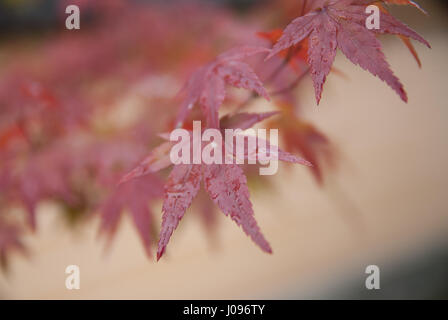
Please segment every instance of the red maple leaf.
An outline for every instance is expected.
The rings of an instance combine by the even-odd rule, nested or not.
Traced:
[[[269,100],[268,94],[259,78],[248,64],[240,61],[251,56],[270,51],[266,48],[245,46],[230,50],[220,55],[213,61],[197,70],[190,78],[181,92],[185,94],[185,98],[182,101],[176,122],[176,127],[181,127],[187,116],[196,103],[199,103],[202,111],[207,120],[208,127],[213,128],[219,128],[219,123],[218,110],[225,99],[226,94],[225,87],[226,84],[239,88],[242,88],[254,91],[268,100]]]
[[[204,167],[204,187],[211,198],[223,212],[226,216],[230,216],[233,221],[242,227],[243,231],[265,252],[272,253],[272,250],[269,244],[262,234],[254,217],[254,214],[247,185],[247,180],[242,169],[237,165],[208,165]]]
[[[381,22],[379,30],[368,30],[365,25],[366,16],[365,9],[367,3],[373,3],[373,1],[357,0],[332,0],[323,2],[317,1],[321,5],[315,10],[294,20],[286,27],[282,36],[273,48],[267,59],[300,42],[307,38],[309,39],[308,61],[315,90],[317,103],[321,98],[323,85],[330,70],[336,55],[336,49],[339,48],[349,60],[367,70],[384,81],[396,91],[403,100],[407,102],[407,96],[401,83],[391,70],[381,50],[381,44],[376,38],[375,33],[386,33],[400,35],[417,40],[430,47],[429,43],[415,32],[386,12],[381,12]],[[313,4],[316,9],[317,4]]]
[[[163,220],[160,235],[157,256],[157,260],[161,257],[165,251],[166,247],[173,232],[196,196],[200,187],[201,181],[203,181],[205,189],[215,204],[223,211],[226,216],[230,216],[244,231],[263,251],[271,253],[272,250],[269,244],[261,233],[254,217],[254,213],[249,198],[249,192],[246,179],[242,169],[237,165],[219,165],[215,164],[209,165],[181,165],[174,166],[165,188],[165,197],[163,207]]]
[[[202,165],[191,165],[181,164],[174,166],[168,178],[168,181],[165,186],[165,195],[162,210],[163,214],[157,254],[157,259],[159,259],[163,254],[173,232],[196,196],[199,190],[202,178]]]
[[[263,236],[254,218],[254,214],[250,200],[246,177],[242,169],[236,164],[180,164],[174,166],[165,185],[165,194],[162,210],[163,214],[158,246],[157,259],[159,260],[165,251],[167,245],[172,234],[197,195],[202,182],[210,198],[223,212],[226,216],[230,216],[257,245],[265,252],[272,252],[270,245]],[[169,158],[168,150],[164,149],[165,153],[153,153],[138,166],[123,178],[122,183],[155,171],[162,167],[157,164],[154,168],[154,163],[166,163]],[[220,123],[224,131],[224,125],[229,125],[233,128],[243,129],[276,114],[276,112],[261,114],[238,114],[233,117],[225,117]],[[308,161],[284,151],[277,149],[278,160],[307,165],[311,165]],[[251,151],[245,143],[244,158],[249,158],[249,154],[264,155],[274,150],[268,141],[264,141],[264,149],[257,148]],[[230,155],[225,153],[224,157],[236,157],[235,148]]]
[[[423,66],[422,65],[420,59],[416,50],[409,37],[402,35],[398,35],[398,36],[409,50],[415,59],[419,67]],[[427,14],[419,5],[412,1],[404,0],[394,0],[396,1],[390,0],[383,1],[387,3],[406,5],[412,5],[417,8],[425,14]],[[387,9],[379,2],[375,3],[380,9],[383,12],[388,13]]]
[[[153,200],[159,198],[163,195],[163,185],[159,179],[153,175],[147,175],[119,185],[115,191],[109,196],[103,204],[100,210],[101,214],[101,221],[100,232],[104,232],[108,234],[110,241],[115,233],[119,224],[122,213],[124,209],[128,209],[148,256],[151,256],[151,246],[153,238],[152,230],[153,222],[153,216],[148,204]]]
[[[268,123],[268,127],[273,128],[282,128],[282,139],[284,142],[285,150],[289,152],[297,152],[314,165],[309,168],[310,169],[316,181],[320,185],[322,185],[324,181],[323,170],[324,165],[328,165],[330,168],[334,165],[336,156],[335,147],[328,138],[318,129],[311,124],[303,120],[295,114],[291,107],[288,106],[283,109],[282,117],[272,120]]]
[[[39,202],[43,200],[54,199],[63,200],[65,203],[72,204],[76,203],[76,198],[72,192],[70,178],[73,172],[75,158],[68,154],[62,145],[58,145],[35,154],[31,158],[24,167],[18,174],[14,174],[9,182],[9,192],[23,204],[27,212],[29,224],[34,231],[36,228],[36,209]]]

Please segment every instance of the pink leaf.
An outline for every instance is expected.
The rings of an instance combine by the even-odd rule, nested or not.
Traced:
[[[158,178],[152,175],[148,175],[120,184],[118,187],[103,204],[100,210],[101,214],[101,219],[100,232],[104,232],[108,234],[110,242],[117,229],[123,209],[128,209],[132,217],[135,226],[145,249],[147,255],[151,256],[152,233],[151,235],[152,219],[152,214],[148,206],[150,201],[154,199],[162,196],[162,184]]]
[[[260,231],[254,216],[252,205],[249,199],[249,192],[246,178],[241,168],[236,165],[208,165],[204,167],[204,185],[211,198],[223,212],[239,225],[247,235],[251,237],[254,242],[265,252],[272,253],[272,249]]]
[[[218,111],[225,98],[225,84],[254,91],[269,100],[268,94],[258,77],[249,65],[241,61],[241,60],[259,53],[265,53],[269,51],[267,48],[259,47],[238,47],[230,50],[220,55],[212,62],[201,68],[191,76],[183,90],[183,93],[185,97],[181,104],[180,109],[176,121],[176,127],[181,127],[188,115],[196,104],[200,102],[201,109],[207,120],[209,127],[215,128],[219,128],[218,115]]]
[[[133,179],[152,173],[162,170],[172,165],[169,155],[172,145],[170,142],[165,142],[160,145],[153,150],[139,165],[124,176],[120,180],[119,185]]]
[[[334,61],[337,46],[344,53],[349,60],[367,70],[384,81],[399,94],[402,100],[407,101],[407,96],[401,83],[391,70],[381,50],[381,46],[375,36],[375,32],[395,34],[416,39],[429,47],[429,43],[408,27],[394,18],[386,12],[381,12],[381,28],[376,31],[367,29],[365,25],[366,18],[365,7],[374,1],[356,0],[334,0],[330,1],[319,1],[314,4],[316,10],[294,20],[285,28],[282,36],[274,46],[267,59],[295,45],[309,36],[308,62],[315,89],[317,104],[320,100],[323,85]]]
[[[199,189],[202,176],[202,169],[200,165],[184,165],[182,164],[174,166],[168,178],[168,181],[165,186],[165,196],[162,211],[163,211],[162,224],[159,239],[157,255],[157,260],[159,260],[165,251],[165,249],[173,232],[176,228],[183,216],[197,194]]]
[[[396,91],[403,101],[407,102],[407,95],[399,79],[394,75],[385,59],[384,55],[381,50],[381,45],[374,35],[375,34],[369,32],[366,28],[356,24],[344,23],[344,27],[339,29],[337,39],[338,37],[338,46],[347,58],[354,63],[371,72],[371,73],[387,83],[390,87]],[[353,37],[353,34],[358,34],[363,36]]]

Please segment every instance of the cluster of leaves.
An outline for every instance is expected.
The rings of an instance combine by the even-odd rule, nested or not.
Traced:
[[[64,30],[54,36],[39,38],[39,44],[30,52],[30,38],[21,39],[13,43],[4,43],[2,47],[5,63],[0,80],[0,218],[1,232],[0,251],[6,266],[7,252],[12,252],[24,234],[37,229],[38,205],[48,200],[59,204],[64,218],[69,224],[81,222],[98,213],[101,218],[100,230],[111,237],[118,226],[123,209],[129,210],[148,254],[151,246],[150,228],[151,214],[148,205],[163,196],[163,186],[160,176],[149,176],[116,188],[121,177],[141,160],[157,138],[155,134],[168,129],[176,111],[172,103],[172,92],[176,91],[184,76],[191,68],[214,55],[217,50],[236,42],[235,36],[227,32],[229,28],[244,31],[244,26],[236,23],[230,14],[224,11],[192,4],[130,6],[121,1],[77,1],[84,13],[90,12],[95,19],[91,26],[83,26],[82,30],[75,32]],[[219,45],[214,44],[214,39],[202,32],[204,27],[221,40]],[[131,120],[122,124],[123,103],[126,108],[124,112],[132,115]],[[160,83],[166,83],[166,87],[172,91],[163,94]],[[26,220],[17,215],[17,208],[23,209]],[[61,17],[65,19],[65,4],[61,2]]]
[[[30,63],[24,64],[28,56],[19,57],[15,54],[0,84],[0,259],[5,264],[8,250],[25,250],[20,238],[21,231],[3,212],[17,204],[26,210],[31,230],[36,228],[36,208],[39,203],[51,199],[61,203],[65,214],[71,218],[99,212],[101,220],[100,230],[111,237],[117,229],[123,209],[129,212],[148,255],[157,233],[149,204],[162,198],[162,223],[159,235],[157,259],[165,252],[169,239],[195,198],[202,203],[202,218],[209,229],[214,223],[212,202],[241,227],[246,234],[265,252],[273,252],[255,220],[245,172],[251,177],[249,165],[174,165],[169,173],[171,142],[167,141],[155,146],[158,133],[177,128],[191,129],[191,121],[198,120],[206,124],[205,128],[224,130],[229,128],[245,130],[269,118],[268,127],[279,128],[285,150],[278,150],[279,160],[308,165],[319,184],[324,184],[324,168],[333,166],[336,160],[335,148],[326,136],[303,118],[296,89],[309,74],[313,82],[317,103],[321,100],[324,83],[329,72],[340,72],[332,66],[338,47],[349,60],[383,80],[406,102],[407,96],[402,84],[390,69],[377,38],[378,34],[394,34],[400,37],[419,61],[410,38],[430,46],[422,37],[389,14],[384,3],[411,5],[421,8],[412,1],[326,0],[305,1],[294,0],[298,16],[285,28],[254,34],[262,27],[237,24],[231,15],[223,11],[190,4],[135,7],[118,0],[105,1],[80,1],[79,4],[101,16],[98,23],[85,32],[64,34],[50,39],[42,45],[39,53],[34,52]],[[131,124],[124,127],[114,124],[105,125],[104,117],[114,111],[111,105],[119,105],[126,96],[139,96],[145,107]],[[170,97],[170,93],[164,96],[157,85],[163,74],[170,76],[172,89],[186,73],[192,74],[174,101]],[[379,30],[368,30],[365,26],[365,7],[376,3],[381,9],[381,26]],[[245,111],[260,96],[272,102],[273,112],[255,113]],[[245,99],[229,86],[249,91]],[[245,156],[262,151],[245,149]],[[235,47],[217,56],[222,47]],[[150,146],[153,151],[138,164]],[[290,2],[283,0],[284,8],[289,8]],[[224,157],[236,157],[234,153],[228,154]],[[300,153],[304,159],[291,153]]]

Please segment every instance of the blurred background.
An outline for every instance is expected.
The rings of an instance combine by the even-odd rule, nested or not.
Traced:
[[[0,221],[0,250],[5,268],[0,274],[0,299],[259,299],[448,299],[448,149],[448,117],[445,76],[448,72],[448,7],[446,1],[418,1],[428,12],[428,17],[412,7],[392,7],[391,12],[430,42],[432,50],[415,43],[422,65],[421,70],[406,47],[394,36],[381,37],[388,62],[409,93],[409,103],[405,104],[383,83],[338,54],[335,65],[340,72],[329,75],[320,106],[316,106],[311,80],[305,79],[295,91],[294,107],[300,110],[300,119],[315,126],[328,137],[337,165],[322,164],[324,184],[306,168],[281,164],[278,174],[267,179],[250,178],[250,190],[256,218],[274,252],[271,256],[260,251],[236,225],[216,209],[212,218],[202,215],[201,203],[188,210],[170,242],[167,254],[157,264],[153,255],[147,256],[130,215],[124,214],[119,225],[110,229],[111,243],[98,231],[105,214],[97,214],[101,204],[113,198],[116,179],[132,167],[160,141],[153,137],[170,126],[170,116],[177,111],[174,97],[191,71],[236,44],[258,43],[264,41],[257,33],[283,27],[298,14],[294,1],[217,0],[213,1],[99,1],[92,6],[92,1],[4,1],[0,2],[0,167],[0,215],[5,222]],[[81,6],[81,31],[65,30],[65,6],[73,2]],[[81,290],[65,289],[65,267],[72,264],[81,266]],[[365,289],[365,268],[376,264],[381,270],[381,290]],[[161,200],[156,198],[150,204],[156,229],[161,222]],[[250,110],[266,110],[266,102],[255,100]],[[241,100],[241,91],[231,95],[230,102]],[[6,228],[12,222],[21,229]],[[119,167],[109,159],[121,160]],[[69,183],[60,178],[71,175]],[[9,254],[6,244],[15,249]]]

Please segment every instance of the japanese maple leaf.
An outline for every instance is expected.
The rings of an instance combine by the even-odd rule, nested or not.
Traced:
[[[163,207],[163,218],[160,235],[157,256],[158,261],[163,254],[171,236],[174,231],[198,192],[202,181],[205,189],[211,199],[221,210],[225,215],[230,217],[237,225],[241,226],[243,230],[263,251],[270,253],[273,252],[269,244],[262,234],[254,216],[252,205],[249,198],[249,190],[247,186],[247,180],[241,167],[235,164],[188,165],[184,164],[174,166],[165,188],[165,197]],[[278,157],[285,161],[304,164],[306,162],[295,156],[282,151],[282,155]]]
[[[151,256],[151,246],[153,238],[152,228],[153,224],[153,215],[149,207],[151,202],[163,196],[163,184],[159,178],[153,174],[150,174],[124,183],[120,183],[115,189],[102,203],[99,211],[101,220],[100,233],[107,234],[109,243],[112,239],[118,227],[124,209],[130,215],[136,228],[147,255]],[[86,148],[85,160],[90,171],[95,173],[95,180],[106,186],[115,185],[120,177],[140,159],[146,151],[142,144],[130,141],[128,137],[124,136],[119,139],[108,140],[95,143]],[[146,134],[145,132],[141,138],[145,138]]]
[[[211,200],[220,208],[223,213],[237,223],[243,230],[263,251],[271,253],[272,249],[262,234],[254,217],[254,213],[249,198],[249,191],[247,185],[247,180],[242,169],[236,164],[179,164],[174,166],[165,185],[164,201],[162,208],[163,215],[157,254],[157,260],[161,258],[174,231],[197,195],[202,183]],[[125,176],[124,182],[158,170],[162,167],[160,163],[164,164],[169,157],[168,150],[161,154],[159,150],[147,158],[135,169]],[[221,122],[221,126],[228,125],[234,128],[246,129],[256,123],[276,114],[275,112],[264,114],[238,114],[233,117],[226,117]],[[278,149],[278,159],[287,162],[311,165],[308,161]],[[264,150],[245,148],[244,157],[248,157],[251,152],[259,155],[269,153],[275,149],[266,141]],[[232,150],[227,156],[236,157]]]
[[[293,113],[291,109],[285,108],[283,116],[269,122],[268,126],[272,128],[282,128],[282,139],[284,142],[285,150],[289,152],[297,152],[314,165],[309,167],[316,181],[320,185],[322,185],[324,181],[323,170],[323,164],[327,164],[330,168],[335,162],[335,147],[325,135],[311,124],[302,120]]]
[[[226,84],[236,87],[254,91],[268,100],[269,96],[261,81],[249,65],[241,60],[257,54],[269,52],[268,48],[244,46],[230,50],[218,56],[216,60],[202,67],[191,76],[182,91],[185,93],[185,97],[181,104],[179,113],[176,122],[176,127],[181,127],[187,116],[196,103],[199,103],[201,109],[207,120],[208,127],[213,128],[219,128],[219,123],[218,110],[225,99],[226,94],[225,87]]]
[[[142,143],[130,141],[121,137],[115,137],[115,139],[95,142],[93,143],[83,150],[83,159],[84,165],[88,168],[90,172],[94,173],[95,180],[107,187],[114,186],[123,174],[137,163],[147,151],[147,150]]]
[[[152,150],[149,155],[145,158],[132,170],[121,178],[120,183],[122,183],[144,175],[154,173],[167,168],[172,165],[169,154],[174,143],[170,141],[166,141]],[[239,113],[231,116],[227,115],[221,118],[220,123],[221,128],[234,129],[239,129],[244,130],[250,128],[257,123],[262,121],[279,113],[277,112],[267,112],[265,113]],[[286,161],[287,156],[279,148],[278,153],[280,160]],[[158,135],[165,140],[169,140],[169,135],[165,134]],[[308,164],[305,160],[303,164]],[[244,151],[247,155],[247,150]]]
[[[165,197],[162,210],[163,212],[163,218],[157,254],[157,260],[161,257],[165,251],[167,245],[172,234],[199,191],[201,180],[204,184],[204,188],[210,197],[226,216],[230,216],[232,220],[242,227],[243,230],[263,251],[271,253],[272,249],[262,234],[254,217],[254,213],[249,198],[249,191],[247,185],[247,181],[243,171],[238,165],[217,164],[207,165],[186,165],[183,164],[174,166],[165,188]]]
[[[43,200],[54,199],[62,200],[67,203],[74,204],[76,199],[72,192],[70,178],[73,171],[73,161],[75,158],[61,145],[57,145],[32,155],[21,172],[11,178],[9,189],[13,193],[24,206],[27,212],[30,225],[34,231],[36,228],[36,209],[39,202]]]
[[[191,165],[182,164],[174,166],[168,178],[168,181],[165,186],[165,195],[162,210],[163,214],[157,254],[158,261],[163,254],[173,232],[177,227],[180,221],[196,196],[200,188],[202,177],[202,165]]]
[[[386,12],[381,12],[380,30],[368,30],[365,25],[366,16],[365,9],[367,4],[374,1],[352,0],[328,0],[315,10],[294,20],[286,27],[282,36],[273,48],[267,59],[294,45],[307,38],[309,38],[308,61],[315,90],[317,104],[321,99],[323,85],[334,61],[338,47],[349,60],[375,75],[385,82],[398,93],[402,100],[407,101],[407,96],[402,84],[390,69],[381,50],[381,44],[376,38],[375,33],[387,33],[405,36],[417,40],[430,47],[429,43],[415,32]]]
[[[402,35],[398,35],[398,36],[409,50],[415,59],[419,67],[421,68],[422,64],[419,57],[417,52],[409,37],[404,36]],[[421,7],[412,1],[408,1],[404,0],[405,1],[396,0],[398,1],[383,1],[383,2],[395,4],[410,5],[408,4],[412,5],[417,8],[425,14],[428,14]],[[379,7],[382,12],[388,13],[387,9],[379,2],[375,2],[375,4]]]
[[[151,246],[153,238],[152,230],[153,222],[153,215],[149,207],[150,201],[159,198],[163,195],[163,185],[159,179],[154,175],[147,175],[119,185],[115,191],[106,199],[101,208],[101,219],[100,232],[104,232],[108,234],[110,242],[117,229],[123,210],[128,209],[134,224],[137,230],[147,255],[151,256]]]

